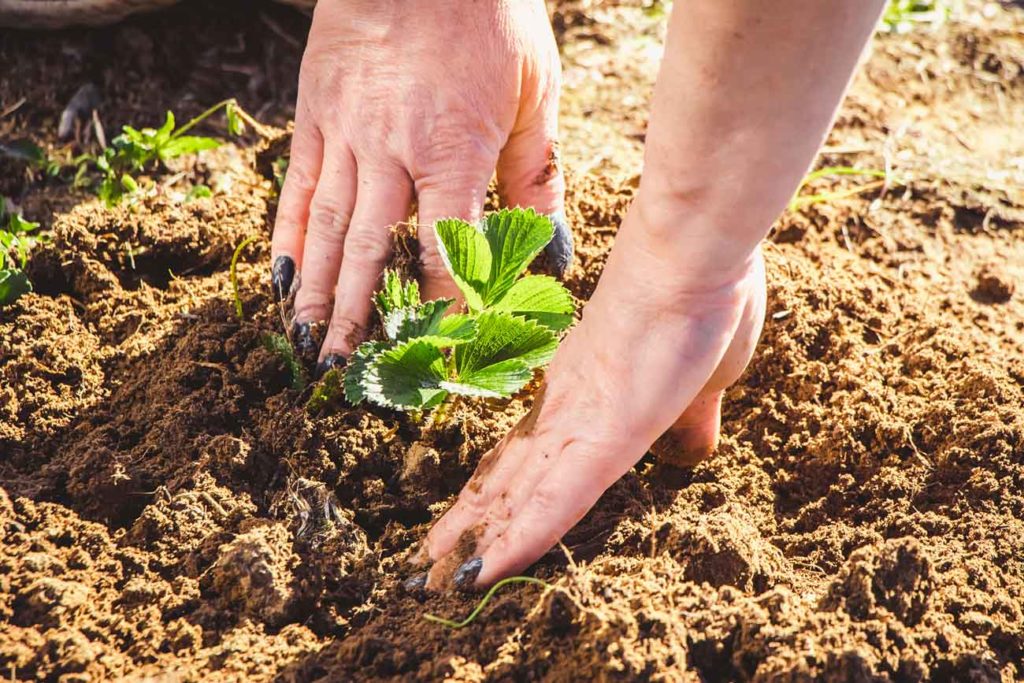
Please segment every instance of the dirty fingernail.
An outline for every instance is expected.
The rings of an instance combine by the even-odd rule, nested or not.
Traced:
[[[319,379],[331,369],[343,369],[347,363],[347,359],[340,354],[331,353],[316,365],[315,378]]]
[[[573,236],[564,212],[560,211],[549,215],[554,229],[553,237],[544,250],[548,261],[554,269],[557,277],[563,278],[568,270],[572,263],[574,250]]]
[[[291,335],[293,345],[298,356],[309,362],[317,357],[319,350],[319,345],[314,333],[318,324],[315,322],[309,322],[301,323],[297,322],[293,324]]]
[[[459,567],[454,574],[453,585],[457,588],[467,590],[472,588],[482,568],[482,557],[476,557],[468,560]]]
[[[290,256],[282,255],[275,260],[272,269],[272,288],[275,301],[279,302],[287,297],[291,288],[295,273],[295,262]]]
[[[427,573],[421,573],[411,577],[402,583],[404,591],[412,593],[421,591],[425,588],[427,580]]]

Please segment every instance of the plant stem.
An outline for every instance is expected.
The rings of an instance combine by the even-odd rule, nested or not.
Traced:
[[[261,238],[258,236],[252,236],[242,241],[236,248],[233,254],[230,264],[230,281],[232,285],[236,315],[241,322],[244,318],[243,309],[239,291],[237,276],[237,263],[240,256],[245,247]]]
[[[545,588],[552,588],[551,584],[537,578],[524,576],[514,576],[500,580],[492,586],[469,615],[460,623],[430,614],[424,614],[423,619],[454,629],[460,629],[473,622],[498,590],[504,586],[513,583],[528,583],[541,586]]]
[[[229,105],[234,105],[236,114],[248,124],[262,137],[267,138],[271,136],[266,127],[242,109],[238,104],[235,98],[229,98],[219,102],[192,119],[182,127],[178,129],[171,135],[171,139],[175,139],[184,134],[191,129],[204,120],[208,118],[219,110],[225,108]]]
[[[226,107],[230,103],[235,102],[234,98],[228,98],[212,106],[200,114],[193,118],[183,126],[179,128],[171,135],[171,139],[176,139],[219,110]]]

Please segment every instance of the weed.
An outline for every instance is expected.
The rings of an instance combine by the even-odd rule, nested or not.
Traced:
[[[499,589],[506,585],[513,583],[527,583],[541,586],[547,589],[553,587],[548,583],[538,578],[523,576],[513,576],[501,580],[494,584],[487,592],[469,615],[461,622],[450,620],[430,614],[424,614],[423,619],[454,629],[461,629],[473,622],[479,615],[487,604]]]
[[[863,169],[845,166],[833,166],[823,168],[810,173],[804,178],[789,205],[789,210],[795,210],[804,206],[841,199],[859,194],[879,188],[893,180],[885,170],[879,169]],[[800,192],[810,183],[818,179],[833,176],[864,176],[882,179],[880,181],[872,182],[852,188],[823,193],[800,196]]]
[[[237,317],[240,321],[244,319],[243,309],[238,285],[237,274],[237,264],[243,250],[250,244],[260,239],[258,236],[252,236],[242,241],[235,249],[230,262],[229,273],[230,280],[233,292],[233,298]]]
[[[308,382],[307,376],[302,364],[296,355],[287,337],[282,334],[268,332],[261,336],[262,346],[280,358],[287,368],[291,376],[291,387],[299,392],[304,389]]]
[[[137,129],[128,125],[122,126],[122,131],[98,154],[85,154],[61,160],[48,156],[44,150],[30,141],[22,140],[0,144],[0,155],[26,162],[30,168],[38,170],[51,177],[60,177],[66,169],[74,169],[73,177],[63,176],[75,187],[92,188],[109,207],[140,191],[139,175],[178,157],[218,147],[222,142],[214,138],[187,134],[193,128],[219,111],[224,109],[229,135],[241,135],[248,125],[263,137],[268,134],[265,128],[238,106],[234,99],[227,99],[216,104],[190,120],[183,126],[177,127],[173,112],[167,111],[163,124],[158,128]],[[209,189],[199,184],[188,193],[187,200],[210,195]]]
[[[948,19],[952,12],[951,0],[890,0],[882,17],[882,25],[891,32],[904,33],[910,30],[913,26],[925,23],[937,25]]]
[[[189,190],[184,199],[185,202],[189,202],[202,198],[209,198],[213,196],[213,193],[210,187],[204,184],[196,184]]]
[[[39,224],[25,219],[18,213],[7,210],[5,200],[0,196],[0,306],[9,304],[32,289],[31,283],[24,271],[30,250],[42,239],[38,234],[32,234],[39,228]]]
[[[333,404],[337,404],[344,395],[344,376],[342,371],[336,368],[332,368],[326,372],[314,388],[306,404],[307,411],[313,414],[318,413]]]
[[[383,287],[374,299],[387,338],[364,343],[350,356],[345,378],[345,396],[354,404],[367,400],[378,405],[408,411],[435,409],[451,395],[487,398],[509,397],[529,382],[536,369],[548,364],[558,344],[558,334],[571,324],[575,307],[571,294],[551,276],[524,275],[525,270],[554,235],[551,221],[531,210],[513,209],[488,214],[480,227],[455,219],[440,220],[435,226],[444,263],[466,299],[468,313],[445,314],[455,300],[444,299],[422,302],[416,282],[403,282],[395,271],[386,272]]]

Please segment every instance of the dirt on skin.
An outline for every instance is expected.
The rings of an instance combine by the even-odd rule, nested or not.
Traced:
[[[1017,284],[1024,273],[1024,13],[1016,7],[970,4],[943,26],[878,37],[818,164],[891,169],[891,180],[828,177],[804,193],[866,188],[865,192],[795,208],[780,218],[767,245],[769,309],[763,340],[745,378],[728,392],[721,445],[712,460],[684,472],[643,459],[533,572],[552,587],[514,586],[496,597],[476,624],[455,632],[422,620],[425,612],[462,618],[476,596],[408,594],[406,559],[488,450],[532,404],[528,394],[501,405],[462,405],[442,427],[431,429],[386,411],[333,407],[311,416],[286,367],[261,341],[281,323],[269,296],[268,235],[274,209],[273,182],[256,172],[253,135],[154,179],[162,189],[134,206],[111,210],[60,183],[31,178],[13,161],[0,162],[0,192],[53,232],[51,242],[35,252],[29,269],[37,290],[0,314],[0,675],[15,681],[449,679],[455,681],[542,679],[1013,681],[1024,677],[1024,299]],[[307,19],[284,7],[240,3],[190,4],[105,29],[0,34],[0,139],[30,137],[53,148],[62,106],[84,81],[97,83],[104,97],[99,113],[105,128],[157,122],[169,106],[182,118],[230,95],[269,123],[286,125]],[[562,2],[552,9],[566,67],[562,154],[571,172],[567,207],[579,248],[568,286],[584,301],[592,290],[637,184],[646,108],[665,19],[654,10],[614,2]],[[245,320],[235,318],[228,267],[234,246],[251,235],[263,237],[243,255],[238,274]],[[196,181],[215,187],[214,197],[185,202],[181,195]]]

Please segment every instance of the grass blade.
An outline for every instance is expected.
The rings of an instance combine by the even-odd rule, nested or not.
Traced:
[[[459,622],[447,619],[431,614],[424,614],[423,619],[454,629],[461,629],[473,622],[479,615],[498,590],[504,586],[513,583],[528,583],[541,586],[545,588],[552,588],[551,584],[537,578],[524,576],[514,576],[500,580],[491,587],[472,611],[463,621]]]

